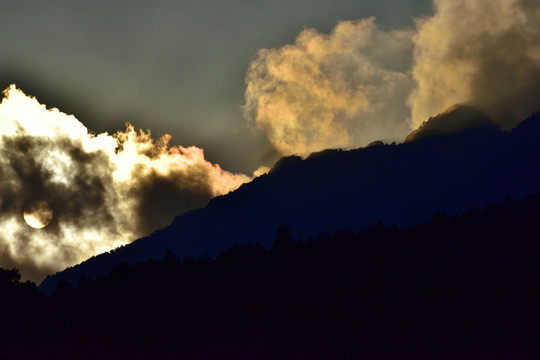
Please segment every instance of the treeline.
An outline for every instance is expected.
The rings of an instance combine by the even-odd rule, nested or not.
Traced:
[[[239,244],[214,259],[208,257],[179,259],[169,252],[162,260],[120,266],[106,277],[95,280],[82,279],[76,288],[63,282],[48,300],[38,291],[33,283],[21,282],[17,270],[0,270],[1,321],[0,359],[359,359],[445,358],[536,359],[540,336],[540,195],[533,195],[520,202],[507,199],[502,205],[493,205],[456,216],[436,215],[430,223],[404,230],[379,224],[360,234],[341,230],[334,234],[323,233],[315,239],[294,239],[286,226],[279,226],[273,248]]]

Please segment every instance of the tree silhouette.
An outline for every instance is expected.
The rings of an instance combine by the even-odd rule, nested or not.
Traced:
[[[540,195],[533,195],[522,201],[507,200],[503,203],[449,217],[445,214],[435,215],[431,222],[404,229],[379,223],[365,232],[338,231],[297,243],[285,225],[278,227],[272,249],[259,245],[237,244],[214,259],[206,255],[198,259],[187,258],[182,261],[170,251],[160,261],[153,260],[132,265],[124,263],[105,277],[81,280],[76,288],[64,282],[47,301],[33,283],[21,282],[18,270],[0,270],[1,359],[54,359],[73,358],[158,359],[197,358],[273,359],[438,358],[485,358],[485,352],[504,358],[535,359],[539,342],[540,264]]]
[[[282,224],[278,227],[274,242],[271,250],[279,253],[282,253],[290,251],[294,245],[294,239],[290,231],[287,226]]]

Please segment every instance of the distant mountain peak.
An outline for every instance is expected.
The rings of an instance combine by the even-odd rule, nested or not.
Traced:
[[[451,107],[442,113],[430,118],[417,129],[412,132],[406,137],[405,142],[417,141],[426,138],[434,136],[453,134],[480,128],[484,128],[492,130],[500,130],[489,118],[489,117],[474,107],[460,104],[456,104]]]
[[[292,155],[284,157],[283,157],[279,159],[271,169],[268,174],[275,174],[282,171],[287,170],[287,169],[296,167],[298,164],[302,163],[302,158],[296,155]]]

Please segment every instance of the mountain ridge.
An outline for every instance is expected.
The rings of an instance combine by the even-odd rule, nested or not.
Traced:
[[[486,123],[452,133],[433,133],[420,139],[397,145],[374,146],[353,150],[327,150],[313,154],[304,159],[293,156],[280,159],[268,174],[257,178],[229,194],[212,199],[205,208],[189,212],[176,218],[169,226],[119,249],[97,256],[45,279],[40,286],[41,290],[50,294],[61,280],[76,283],[82,276],[93,278],[102,276],[122,262],[135,263],[142,260],[159,259],[169,250],[179,257],[207,255],[213,256],[236,243],[260,243],[266,247],[271,245],[275,231],[280,224],[286,224],[295,237],[306,238],[315,236],[321,232],[341,229],[360,230],[378,222],[405,227],[430,220],[435,213],[453,214],[484,206],[491,202],[500,202],[507,195],[519,199],[540,190],[540,168],[538,164],[540,145],[535,139],[540,139],[540,113],[536,113],[508,133]],[[429,121],[441,121],[436,116]]]

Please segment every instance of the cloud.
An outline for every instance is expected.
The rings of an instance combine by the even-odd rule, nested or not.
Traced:
[[[246,84],[244,114],[248,121],[264,132],[277,153],[281,155],[299,154],[303,155],[326,148],[343,148],[363,146],[375,140],[403,140],[408,133],[429,119],[457,104],[475,106],[506,130],[511,128],[540,108],[537,94],[540,90],[540,2],[531,0],[434,0],[434,14],[417,20],[415,28],[386,32],[377,29],[374,18],[340,22],[328,36],[307,28],[297,36],[295,43],[272,49],[261,49],[250,64],[245,77]]]
[[[407,31],[383,32],[376,28],[374,18],[340,22],[329,35],[321,34],[312,29],[305,29],[297,37],[295,43],[274,49],[261,49],[249,66],[245,80],[246,84],[244,112],[247,119],[265,132],[273,147],[280,155],[295,154],[305,155],[328,147],[352,147],[368,143],[376,139],[403,137],[410,131],[407,106],[403,100],[411,89],[412,83],[406,72],[412,49],[411,33]]]
[[[166,135],[154,141],[149,132],[137,131],[130,125],[113,135],[105,133],[94,135],[74,117],[63,113],[56,109],[47,109],[34,98],[28,97],[13,85],[4,91],[5,96],[0,105],[0,229],[0,266],[20,268],[24,275],[37,280],[45,275],[81,261],[91,256],[129,242],[167,224],[178,214],[203,206],[213,197],[226,193],[252,179],[248,176],[230,173],[205,160],[203,150],[196,147],[170,146],[170,136]],[[55,213],[52,222],[44,229],[34,229],[24,223],[23,209],[34,200],[43,200],[49,203]]]
[[[245,75],[246,90],[243,111],[250,124],[263,131],[271,146],[268,157],[296,154],[304,156],[327,148],[349,148],[367,145],[376,140],[400,140],[424,122],[456,104],[467,104],[479,109],[504,128],[510,128],[539,108],[540,74],[540,4],[535,0],[434,0],[434,15],[416,20],[416,28],[387,31],[378,30],[374,18],[340,22],[328,35],[307,28],[299,33],[294,43],[277,48],[258,50]],[[170,146],[170,135],[154,140],[150,133],[138,130],[131,126],[114,134],[90,134],[87,128],[74,117],[53,109],[48,109],[12,86],[6,91],[0,109],[0,266],[17,266],[35,278],[130,241],[170,222],[175,215],[202,206],[212,197],[229,192],[253,177],[228,172],[206,160],[202,148]],[[33,200],[46,200],[54,210],[54,217],[50,225],[38,230],[26,226],[22,217],[24,208]],[[269,170],[262,166],[253,175],[258,176]],[[439,124],[445,130],[453,127]]]
[[[417,85],[409,99],[413,122],[416,127],[424,121],[457,103],[466,103],[478,107],[504,128],[511,128],[540,107],[538,96],[540,89],[540,5],[537,1],[501,0],[434,0],[435,14],[431,17],[417,20],[418,31],[414,39],[415,44],[413,74]]]
[[[258,177],[266,174],[272,169],[266,166],[260,166],[253,172],[253,176],[256,177]]]

